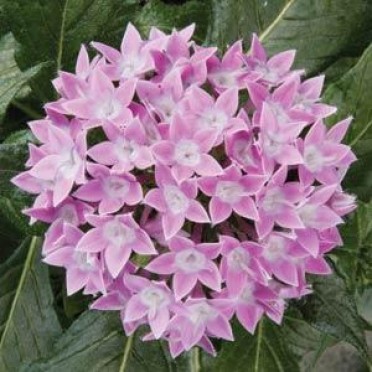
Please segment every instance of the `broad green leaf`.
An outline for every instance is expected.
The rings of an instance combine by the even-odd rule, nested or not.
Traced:
[[[0,266],[0,370],[4,372],[11,372],[18,371],[21,365],[46,356],[49,352],[55,338],[62,332],[53,306],[53,297],[49,282],[47,267],[42,262],[38,251],[40,242],[35,238],[26,240],[8,261]]]
[[[280,11],[286,5],[286,0],[261,1],[259,0],[210,0],[211,13],[211,17],[208,29],[207,39],[206,40],[208,44],[215,44],[224,49],[228,45],[239,39],[243,39],[248,44],[250,41],[253,32],[260,33],[273,21]]]
[[[282,327],[283,327],[282,333],[289,348],[301,362],[301,368],[307,371],[314,370],[317,362],[327,348],[335,344],[336,342],[334,338],[321,332],[308,324],[303,318],[298,310],[290,306],[285,315]]]
[[[29,69],[23,72],[19,70],[19,69],[14,58],[14,54],[16,43],[13,35],[9,33],[0,39],[0,122],[1,122],[8,106],[16,94],[20,89],[23,86],[40,71],[42,65],[34,65]]]
[[[21,237],[32,231],[28,223],[28,218],[22,214],[22,210],[31,204],[32,199],[30,195],[19,189],[10,182],[11,179],[24,169],[24,165],[28,155],[28,149],[27,144],[35,139],[29,130],[24,130],[15,132],[0,144],[0,233],[13,235]]]
[[[365,359],[368,360],[368,350],[365,339],[362,320],[358,314],[355,299],[348,291],[345,284],[340,278],[335,275],[320,277],[312,277],[313,294],[305,297],[302,302],[298,303],[298,307],[305,321],[318,330],[338,340],[347,342],[354,346]]]
[[[365,320],[369,325],[369,329],[371,332],[372,324],[372,287],[370,287],[365,290],[357,298],[358,309],[360,314]]]
[[[353,116],[354,120],[347,135],[346,142],[355,147],[361,139],[372,139],[372,108],[370,95],[372,84],[372,43],[365,51],[357,64],[335,83],[329,86],[324,95],[324,100],[338,107],[338,112],[331,119],[331,124],[349,115]]]
[[[241,372],[292,372],[299,371],[298,365],[285,340],[285,335],[282,328],[263,318],[260,323],[253,337],[247,331],[240,326],[234,327],[234,333],[235,341],[223,343],[222,348],[219,352],[216,358],[203,358],[206,362],[205,371],[216,372],[224,372],[228,371]]]
[[[372,158],[372,108],[370,95],[372,84],[372,43],[366,50],[356,65],[351,69],[339,80],[329,86],[325,93],[324,100],[337,106],[339,109],[336,115],[329,121],[331,124],[340,119],[350,115],[354,117],[345,141],[350,144],[358,157],[358,161],[351,168],[345,179],[345,185],[347,189],[357,194],[359,198],[368,202],[372,195],[372,169],[370,165]]]
[[[144,36],[147,37],[152,26],[155,26],[166,32],[170,33],[174,27],[180,29],[189,25],[192,23],[196,23],[196,30],[194,38],[198,43],[202,43],[204,40],[211,15],[210,6],[210,0],[203,1],[195,0],[190,0],[182,4],[167,4],[160,0],[151,0],[146,3],[134,20],[134,22]]]
[[[49,357],[37,363],[33,363],[24,366],[23,371],[32,372],[50,371],[57,372],[73,371],[86,372],[96,371],[119,372],[143,372],[147,371],[166,372],[186,372],[191,370],[189,366],[190,360],[189,356],[179,357],[177,361],[171,360],[165,345],[160,342],[142,342],[138,336],[126,338],[117,312],[109,313],[105,312],[87,311],[80,316],[55,344],[53,351]]]
[[[372,202],[367,204],[360,202],[357,209],[342,228],[341,231],[344,244],[340,247],[333,251],[332,255],[336,264],[336,268],[344,278],[350,289],[354,291],[359,289],[363,290],[364,287],[372,284]]]
[[[288,0],[275,20],[259,35],[270,53],[275,53],[290,49],[297,49],[296,66],[300,68],[305,68],[308,74],[314,74],[325,69],[341,56],[352,57],[359,54],[372,39],[372,34],[370,26],[372,19],[372,3],[368,0],[357,0],[353,1],[345,0]]]
[[[32,86],[34,90],[42,100],[47,101],[53,97],[50,80],[55,76],[57,70],[62,69],[72,70],[81,43],[88,43],[94,40],[107,42],[114,46],[118,46],[126,24],[140,8],[139,2],[134,0],[44,0],[34,1],[12,0],[4,0],[4,11],[10,28],[16,39],[22,45],[17,56],[17,61],[23,70],[42,62],[50,62],[49,68],[43,69],[43,73]]]

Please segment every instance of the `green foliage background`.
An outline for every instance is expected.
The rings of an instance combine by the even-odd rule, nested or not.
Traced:
[[[372,8],[372,0],[183,0],[0,0],[0,290],[0,371],[53,371],[198,372],[202,371],[287,372],[299,371],[302,357],[311,351],[313,356],[302,369],[315,370],[317,359],[329,345],[342,341],[352,344],[370,366],[364,331],[371,328],[370,306],[372,295]],[[163,342],[142,343],[138,334],[130,339],[124,336],[117,313],[108,314],[86,310],[89,300],[79,295],[66,298],[62,271],[47,268],[40,260],[40,240],[45,226],[30,226],[20,211],[30,203],[30,198],[9,184],[9,179],[22,170],[27,153],[27,143],[34,140],[27,128],[26,121],[42,117],[42,105],[55,97],[50,82],[59,69],[72,70],[80,44],[96,40],[118,46],[128,20],[133,22],[145,36],[152,25],[167,31],[196,22],[196,41],[209,45],[218,45],[222,50],[233,41],[242,37],[248,46],[251,34],[257,32],[270,53],[294,48],[298,50],[296,65],[306,69],[308,76],[326,73],[326,87],[324,100],[337,105],[340,109],[329,125],[350,114],[356,118],[346,140],[360,158],[345,180],[345,188],[359,197],[359,209],[349,218],[342,231],[345,244],[328,256],[335,267],[335,274],[330,277],[310,278],[315,288],[314,294],[300,301],[290,303],[282,327],[275,326],[267,319],[262,320],[254,337],[235,325],[236,342],[218,344],[219,354],[213,359],[197,349],[172,361]]]

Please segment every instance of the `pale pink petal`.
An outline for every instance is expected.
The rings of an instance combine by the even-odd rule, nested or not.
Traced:
[[[292,263],[287,261],[283,261],[279,263],[275,263],[273,266],[273,273],[279,280],[283,281],[283,282],[296,287],[299,285],[298,272],[297,267]]]
[[[66,271],[66,283],[67,295],[69,296],[77,292],[84,287],[87,283],[88,279],[88,275],[84,272],[78,269],[73,268]]]
[[[62,202],[69,194],[74,184],[74,179],[72,178],[59,178],[55,183],[53,191],[53,206],[56,206]]]
[[[251,305],[238,305],[237,307],[236,314],[239,321],[246,330],[252,334],[254,334],[257,325],[263,314],[263,310],[260,306],[253,304]]]
[[[117,247],[112,245],[107,247],[104,254],[105,261],[109,272],[115,279],[119,275],[120,271],[124,268],[125,264],[128,262],[131,252],[127,247],[123,246]]]
[[[219,163],[214,158],[209,155],[205,154],[202,154],[201,157],[200,161],[194,168],[195,171],[198,175],[203,176],[215,176],[223,174],[223,170]]]
[[[112,165],[116,163],[118,158],[116,154],[115,153],[115,147],[113,143],[107,141],[98,144],[94,146],[88,150],[88,155],[94,160],[102,164],[107,165]]]
[[[251,219],[257,221],[259,218],[258,212],[255,204],[252,198],[248,196],[243,196],[240,200],[239,202],[233,204],[232,209],[238,214],[246,218]]]
[[[186,212],[186,218],[191,221],[199,223],[206,223],[211,222],[207,213],[200,203],[195,200],[190,200],[188,209]]]
[[[160,163],[167,165],[167,164],[171,164],[173,163],[174,153],[174,145],[172,142],[168,141],[162,141],[153,145],[152,150],[155,157]]]
[[[164,275],[168,275],[174,272],[175,268],[174,267],[174,253],[164,253],[155,258],[146,266],[146,270],[159,274]]]
[[[320,275],[328,275],[332,273],[332,269],[331,268],[323,257],[314,258],[310,257],[306,260],[305,265],[305,270],[310,273]]]
[[[209,332],[210,332],[216,337],[231,341],[235,340],[234,339],[230,323],[226,318],[220,315],[219,315],[214,318],[209,320],[207,324],[207,328]]]
[[[238,89],[234,87],[227,90],[222,93],[217,99],[216,103],[216,107],[230,116],[232,116],[236,113],[238,106],[239,102]]]
[[[146,193],[144,200],[144,203],[161,212],[165,212],[167,208],[162,192],[158,189],[153,189]]]
[[[103,233],[101,229],[99,228],[94,228],[85,233],[85,234],[78,243],[76,249],[80,251],[89,252],[99,252],[105,249],[105,248],[107,244],[104,240],[103,237]]]
[[[162,336],[166,329],[168,325],[170,319],[169,312],[167,309],[163,308],[157,311],[155,317],[151,319],[149,319],[149,323],[151,330],[153,333],[155,337],[155,339],[159,339]]]
[[[126,323],[136,321],[142,318],[146,315],[148,308],[140,301],[139,296],[134,296],[129,299],[125,309],[124,322]]]
[[[176,272],[173,277],[173,290],[175,295],[176,301],[178,301],[184,297],[188,294],[189,294],[196,284],[197,280],[197,278],[195,274],[187,274],[180,272]]]
[[[289,208],[285,208],[282,212],[278,213],[275,217],[275,221],[281,226],[287,228],[289,228],[300,229],[305,227],[303,223],[298,215],[293,209]]]
[[[221,289],[221,276],[219,271],[216,265],[212,263],[209,263],[207,269],[202,271],[198,274],[198,277],[199,281],[209,288],[215,291],[219,292]]]
[[[183,214],[180,214],[174,215],[170,213],[167,213],[163,215],[162,220],[162,224],[165,238],[168,240],[169,239],[178,233],[181,229],[185,221],[185,218]]]
[[[98,180],[93,180],[78,188],[73,194],[73,196],[77,198],[85,201],[94,202],[100,201],[103,197],[103,193],[101,185],[101,182]]]
[[[209,210],[211,218],[212,224],[216,224],[220,223],[224,221],[230,216],[232,212],[232,208],[229,204],[222,202],[219,198],[215,197],[212,197],[209,204]]]

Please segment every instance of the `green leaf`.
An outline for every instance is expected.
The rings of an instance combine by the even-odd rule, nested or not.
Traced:
[[[362,320],[358,314],[355,299],[348,291],[344,282],[335,275],[320,277],[312,277],[311,284],[312,282],[314,293],[305,297],[301,303],[298,303],[298,307],[305,321],[318,330],[338,340],[347,342],[354,346],[365,359],[368,360],[368,350],[364,333]]]
[[[343,77],[333,84],[329,86],[325,93],[324,98],[325,101],[335,105],[339,108],[337,114],[330,118],[329,123],[331,124],[347,116],[352,115],[354,119],[346,137],[345,142],[351,145],[359,160],[351,168],[345,179],[344,185],[349,190],[357,194],[360,199],[368,202],[372,196],[372,169],[370,166],[372,158],[372,108],[370,96],[370,92],[372,84],[372,43],[366,50],[356,65],[346,73]]]
[[[43,357],[47,355],[51,348],[53,340],[62,332],[53,306],[53,297],[49,283],[47,267],[41,261],[39,253],[39,242],[36,238],[26,240],[8,261],[0,266],[0,370],[6,372],[18,371],[22,363],[30,362]]]
[[[81,43],[88,43],[94,40],[106,42],[114,46],[118,46],[126,24],[140,8],[139,2],[134,0],[45,0],[33,1],[13,0],[4,0],[4,11],[10,28],[16,39],[22,45],[17,56],[17,61],[23,70],[42,62],[50,62],[49,67],[44,69],[42,74],[32,86],[33,90],[45,102],[54,97],[51,82],[51,80],[60,68],[72,71]]]
[[[284,337],[283,328],[274,324],[270,321],[263,318],[260,322],[254,336],[250,335],[246,330],[239,325],[234,327],[234,333],[235,341],[224,343],[216,358],[204,358],[207,366],[206,371],[221,372],[231,371],[238,372],[294,372],[300,370],[293,355],[290,351]]]
[[[335,260],[337,270],[344,278],[351,291],[361,290],[365,287],[372,284],[372,202],[367,204],[360,202],[358,208],[348,220],[346,224],[342,226],[341,231],[344,244],[340,247],[333,251],[331,256]]]
[[[190,0],[182,4],[167,4],[159,0],[152,0],[147,2],[138,15],[134,20],[135,25],[137,26],[143,35],[147,37],[152,26],[156,26],[166,32],[171,32],[173,28],[181,29],[193,23],[196,23],[196,30],[193,38],[199,43],[203,42],[206,34],[211,15],[210,6],[210,0],[203,1],[197,0]]]
[[[37,65],[23,72],[19,70],[19,69],[14,58],[14,53],[16,45],[14,37],[10,33],[0,38],[0,122],[1,122],[8,106],[16,94],[20,89],[23,86],[40,71],[42,65]]]
[[[10,182],[11,179],[24,169],[24,165],[28,155],[28,149],[27,144],[36,140],[29,130],[24,130],[15,132],[0,144],[0,233],[7,235],[13,235],[23,237],[27,234],[33,232],[37,231],[30,228],[28,218],[22,214],[22,210],[31,204],[32,200],[31,196],[19,189]]]
[[[295,308],[290,306],[286,312],[282,326],[283,328],[282,332],[285,337],[286,342],[289,348],[301,362],[301,366],[307,371],[310,370],[314,370],[317,362],[327,348],[335,344],[336,343],[335,339],[327,334],[324,334],[308,324],[303,318],[300,312]]]
[[[95,371],[136,372],[140,371],[173,372],[189,371],[190,359],[186,356],[178,358],[177,363],[171,359],[165,346],[162,342],[143,342],[137,335],[126,338],[117,312],[113,313],[91,311],[87,311],[80,316],[55,344],[53,351],[49,357],[44,360],[24,366],[24,371],[31,372],[51,371],[55,372],[76,371],[82,372]]]
[[[336,105],[339,109],[336,115],[332,116],[330,123],[334,123],[350,114],[355,118],[346,137],[346,143],[356,147],[361,139],[372,139],[372,108],[370,96],[370,92],[372,84],[372,43],[365,51],[357,64],[344,75],[340,80],[329,86],[324,95],[324,100],[329,103]]]
[[[372,287],[370,287],[363,291],[363,292],[359,297],[358,295],[357,301],[359,312],[363,319],[368,323],[369,327],[368,328],[370,332],[372,329]]]
[[[288,0],[278,16],[260,36],[269,52],[275,53],[290,49],[296,49],[297,53],[295,65],[300,68],[305,68],[308,74],[314,74],[325,69],[340,57],[352,57],[359,54],[372,39],[372,33],[370,27],[372,20],[372,3],[367,0],[356,0],[352,2],[348,0]]]
[[[206,42],[209,44],[215,44],[224,49],[228,45],[239,39],[242,39],[249,44],[252,32],[260,33],[273,21],[285,4],[286,0],[263,1],[253,0],[210,0],[211,12],[211,20],[209,24]]]

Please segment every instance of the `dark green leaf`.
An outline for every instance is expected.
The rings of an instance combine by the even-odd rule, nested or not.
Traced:
[[[314,74],[325,69],[340,57],[351,57],[359,55],[372,38],[370,25],[372,21],[372,3],[368,0],[356,0],[352,2],[348,0],[289,0],[271,25],[260,36],[270,53],[275,53],[290,49],[297,49],[296,67],[305,68],[308,74]]]
[[[202,43],[204,40],[211,15],[210,6],[210,0],[203,1],[199,0],[192,0],[188,1],[183,4],[166,4],[159,0],[150,0],[143,8],[134,21],[135,24],[139,29],[143,35],[147,36],[151,27],[155,26],[166,32],[170,33],[174,27],[179,29],[187,26],[192,23],[196,23],[196,32],[194,38],[197,42]]]
[[[14,54],[16,43],[12,35],[11,34],[7,34],[0,39],[0,123],[4,115],[8,106],[17,92],[19,91],[21,87],[40,71],[41,65],[34,66],[24,72],[20,71],[14,58]]]
[[[285,335],[285,339],[290,349],[297,357],[301,361],[301,365],[306,371],[313,370],[317,362],[324,352],[328,347],[335,344],[336,342],[333,337],[330,336],[319,331],[305,322],[300,312],[293,307],[289,307],[284,318],[283,326],[283,335]]]
[[[336,115],[332,116],[331,124],[349,115],[353,115],[354,119],[353,123],[347,135],[346,142],[354,147],[362,139],[372,139],[372,108],[370,96],[370,92],[372,84],[372,44],[366,50],[356,65],[339,80],[330,86],[326,91],[324,96],[324,100],[332,104],[336,105],[339,109]]]
[[[238,372],[291,372],[300,371],[293,354],[290,351],[284,337],[283,329],[279,326],[275,325],[270,321],[266,319],[262,319],[258,327],[254,336],[250,335],[247,331],[240,326],[234,327],[234,333],[235,341],[224,343],[216,358],[204,358],[206,361],[206,371],[221,372],[231,371]]]
[[[372,168],[370,167],[372,156],[372,108],[370,96],[370,92],[372,84],[372,44],[366,50],[356,65],[339,80],[329,86],[325,93],[325,101],[335,105],[339,108],[337,114],[329,120],[331,124],[338,120],[347,116],[352,115],[354,119],[346,138],[346,143],[350,144],[358,157],[358,162],[353,165],[345,180],[345,184],[346,188],[355,193],[364,201],[369,201],[372,195]]]
[[[365,327],[370,331],[372,330],[372,287],[369,287],[362,292],[362,294],[357,297],[357,301],[358,307],[359,312],[368,325],[368,326]]]
[[[361,290],[366,286],[372,284],[372,202],[365,204],[360,201],[358,208],[348,220],[341,230],[342,236],[344,242],[343,246],[336,249],[332,254],[336,263],[336,268],[344,278],[349,288],[353,291],[360,289]]]
[[[32,231],[28,223],[28,218],[22,214],[22,210],[31,204],[32,199],[30,195],[19,189],[10,182],[11,179],[24,169],[24,165],[28,155],[28,149],[27,144],[31,141],[35,140],[28,129],[12,133],[0,146],[0,227],[0,231],[4,234],[24,235]]]
[[[32,85],[33,89],[44,102],[53,97],[52,88],[50,81],[55,75],[57,70],[62,69],[71,70],[75,64],[76,56],[81,44],[96,40],[107,42],[114,46],[118,46],[126,24],[140,8],[139,2],[132,0],[44,0],[34,1],[12,0],[3,0],[5,13],[12,31],[16,39],[21,45],[20,51],[17,55],[17,61],[23,70],[42,62],[50,62],[49,68],[43,70],[42,76]]]
[[[255,0],[210,0],[212,15],[208,30],[207,39],[207,44],[215,44],[224,49],[228,45],[239,39],[242,39],[249,44],[252,32],[260,33],[273,21],[285,4],[286,0],[263,1]]]
[[[58,372],[72,371],[87,372],[93,371],[138,372],[154,371],[159,372],[176,372],[189,371],[188,366],[190,362],[187,356],[178,359],[178,363],[170,359],[168,352],[162,342],[142,342],[138,336],[128,338],[124,337],[124,333],[117,313],[109,313],[88,311],[81,315],[63,335],[55,345],[53,352],[50,357],[37,363],[24,366],[24,371],[31,372],[49,371]]]
[[[302,302],[298,304],[304,320],[312,326],[320,331],[341,341],[345,341],[353,345],[365,359],[368,359],[368,352],[363,329],[363,323],[358,314],[354,297],[348,291],[344,282],[335,275],[330,276],[318,277],[313,277],[311,281],[313,286],[314,291],[312,295],[306,296]]]
[[[53,307],[53,298],[49,283],[47,267],[41,261],[39,253],[39,242],[36,238],[26,240],[8,261],[0,266],[0,370],[6,372],[18,371],[22,363],[31,362],[47,355],[55,338],[62,332]]]

